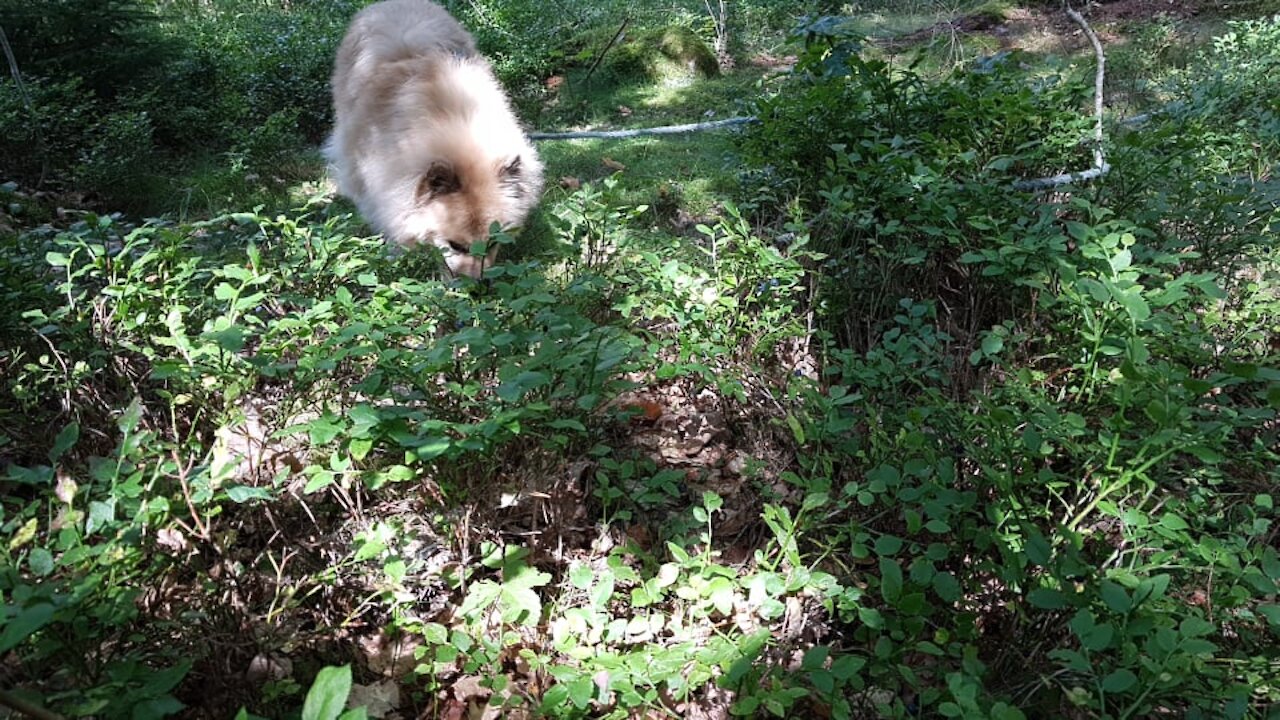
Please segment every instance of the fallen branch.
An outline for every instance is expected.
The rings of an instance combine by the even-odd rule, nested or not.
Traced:
[[[756,122],[757,118],[749,116],[720,120],[679,125],[621,130],[553,132],[537,132],[529,134],[529,138],[535,141],[585,139],[619,139],[646,136],[653,136],[679,134],[739,126]]]
[[[1084,18],[1068,4],[1065,8],[1066,13],[1082,30],[1091,43],[1095,52],[1096,62],[1094,102],[1095,106],[1094,163],[1092,167],[1084,170],[1064,173],[1049,177],[1014,182],[1014,188],[1020,190],[1041,190],[1053,188],[1073,182],[1092,180],[1102,176],[1110,171],[1110,165],[1106,162],[1103,150],[1103,119],[1105,64],[1105,57],[1101,41]]]
[[[0,690],[0,706],[8,708],[24,716],[38,720],[63,720],[63,716],[24,699],[8,691]]]

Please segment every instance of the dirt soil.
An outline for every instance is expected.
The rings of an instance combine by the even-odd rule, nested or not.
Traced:
[[[1077,25],[1063,12],[1055,8],[1031,8],[1019,7],[1007,11],[1002,22],[986,14],[968,15],[949,20],[882,42],[887,49],[896,50],[909,48],[941,36],[956,34],[989,33],[998,39],[1003,50],[1016,48],[1034,52],[1073,52],[1088,44]],[[1105,42],[1117,39],[1118,24],[1161,17],[1184,20],[1199,16],[1213,6],[1208,0],[1113,0],[1108,2],[1090,2],[1077,8]]]

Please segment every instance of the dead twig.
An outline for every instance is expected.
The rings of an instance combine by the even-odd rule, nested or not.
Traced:
[[[626,28],[630,21],[630,17],[625,17],[620,26],[610,41],[600,53],[590,67],[582,82],[587,83],[596,69],[602,61],[607,53],[609,52],[622,36]]]

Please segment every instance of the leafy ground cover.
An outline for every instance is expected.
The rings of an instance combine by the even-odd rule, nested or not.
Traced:
[[[161,94],[146,74],[124,78],[99,55],[34,55],[21,27],[73,37],[87,28],[0,1],[0,23],[27,59],[26,101],[12,81],[0,87],[5,167],[0,224],[0,674],[3,705],[31,703],[69,717],[671,717],[1269,717],[1280,700],[1280,555],[1275,522],[1280,443],[1280,266],[1274,236],[1280,197],[1280,25],[1263,2],[1218,8],[1176,2],[1159,18],[1126,1],[1090,10],[1108,48],[1115,94],[1106,125],[1111,174],[1089,185],[1028,194],[1012,183],[1089,164],[1091,55],[1053,5],[814,3],[784,13],[776,3],[733,3],[718,76],[651,77],[641,64],[609,64],[607,44],[624,21],[641,34],[675,25],[716,46],[715,6],[486,0],[452,8],[475,30],[526,115],[542,129],[647,125],[753,113],[760,121],[739,134],[543,144],[552,180],[536,222],[506,244],[486,283],[443,281],[428,254],[389,255],[345,203],[331,198],[309,143],[324,133],[328,53],[353,5],[100,3],[102,51],[124,63],[164,46],[153,62],[190,72],[192,97]]]

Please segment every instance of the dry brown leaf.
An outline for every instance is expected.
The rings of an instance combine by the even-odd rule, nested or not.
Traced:
[[[389,680],[385,680],[369,685],[352,684],[348,702],[349,707],[364,707],[369,718],[385,718],[399,708],[401,701],[399,687],[395,681]]]
[[[465,676],[460,678],[452,685],[451,689],[453,694],[456,699],[465,703],[475,698],[486,699],[491,695],[492,691],[481,684],[482,678],[478,676]]]
[[[72,504],[78,491],[78,486],[74,479],[64,472],[59,471],[55,488],[55,495],[59,501],[68,505]]]
[[[164,528],[157,532],[156,540],[158,545],[176,554],[185,552],[188,545],[184,535],[180,530],[169,528]]]
[[[293,671],[292,661],[288,658],[281,656],[270,656],[262,654],[254,655],[245,672],[245,678],[251,684],[257,685],[270,681],[278,681],[290,677]]]

